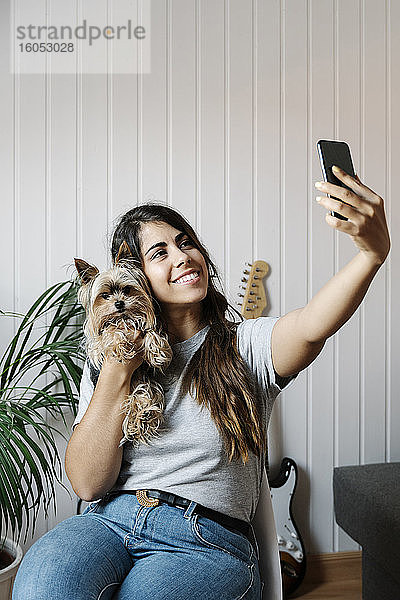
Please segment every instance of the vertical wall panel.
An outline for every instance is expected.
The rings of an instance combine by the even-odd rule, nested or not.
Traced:
[[[386,16],[383,3],[378,0],[365,0],[363,13],[363,54],[364,60],[362,78],[363,89],[362,158],[362,174],[366,185],[384,197],[386,185],[386,146],[387,142],[386,119]],[[385,398],[386,390],[385,379],[386,295],[385,282],[387,265],[383,265],[371,285],[371,293],[367,294],[362,306],[363,332],[362,394],[365,399],[361,425],[363,429],[361,453],[361,462],[370,463],[384,461],[386,443],[385,434]]]
[[[0,146],[0,173],[2,184],[3,197],[1,201],[2,225],[0,240],[0,261],[1,267],[0,290],[0,310],[5,312],[14,311],[16,262],[15,248],[16,238],[14,234],[15,223],[14,206],[14,161],[15,109],[14,86],[17,80],[9,71],[10,56],[8,52],[0,52],[1,93],[0,98],[0,133],[2,142]],[[11,318],[1,317],[0,322],[0,347],[1,355],[6,350],[15,330],[15,323]],[[9,42],[9,30],[10,6],[8,2],[1,10],[0,27],[0,38],[4,44]],[[3,516],[1,523],[3,531],[5,526]]]
[[[261,0],[255,3],[254,26],[254,34],[256,38],[254,43],[255,73],[254,87],[255,103],[254,133],[255,139],[255,220],[254,233],[255,259],[263,259],[269,264],[270,270],[265,281],[267,296],[266,314],[275,315],[280,314],[280,279],[278,275],[281,257],[280,248],[280,215],[281,139],[281,63],[281,43],[280,39],[281,13],[279,0],[265,2]]]
[[[229,112],[227,148],[228,156],[228,186],[229,190],[226,219],[228,248],[226,268],[230,297],[236,300],[238,288],[242,275],[241,267],[246,260],[252,262],[252,248],[253,188],[252,183],[253,157],[252,121],[253,117],[252,58],[252,13],[250,9],[251,3],[244,3],[240,0],[232,0],[226,3],[227,13],[226,29],[228,53],[226,57],[226,66],[228,70],[227,97]]]
[[[135,206],[139,198],[138,185],[139,178],[137,169],[138,157],[138,148],[142,148],[138,141],[139,134],[138,107],[138,77],[134,75],[119,74],[109,76],[108,86],[110,103],[112,107],[108,107],[110,123],[109,133],[111,137],[110,144],[110,160],[109,171],[110,175],[109,188],[109,214],[113,220],[112,225],[109,229],[109,249],[110,245],[112,230],[119,216]],[[139,193],[143,194],[143,187]],[[144,78],[151,76],[146,74]]]
[[[225,213],[225,103],[225,97],[224,30],[224,0],[207,0],[195,5],[199,7],[198,34],[198,96],[199,110],[197,123],[198,139],[198,175],[199,179],[198,226],[199,234],[209,250],[212,258],[220,270],[223,284],[225,271],[224,258],[225,239],[224,235]]]
[[[310,41],[311,45],[310,64],[310,126],[309,149],[312,170],[309,182],[310,206],[308,257],[310,267],[308,293],[310,300],[335,273],[335,232],[327,223],[325,219],[326,210],[315,202],[315,198],[320,192],[314,187],[314,182],[322,179],[321,171],[315,145],[319,139],[334,139],[335,109],[334,91],[335,87],[335,15],[332,3],[327,0],[322,2],[317,1],[310,3]],[[308,443],[310,482],[310,520],[311,528],[309,552],[321,552],[322,548],[331,546],[333,533],[331,480],[333,457],[333,447],[334,359],[334,340],[328,339],[322,352],[311,367],[309,375],[309,418]]]
[[[2,221],[3,225],[0,240],[0,261],[1,267],[0,290],[0,308],[5,311],[10,311],[14,310],[15,292],[15,266],[14,205],[13,199],[14,191],[14,159],[15,109],[14,86],[18,81],[16,77],[9,72],[10,52],[0,52],[1,89],[0,100],[0,130],[2,143],[0,145],[0,168],[3,197],[1,201]],[[1,12],[0,27],[2,44],[9,44],[9,32],[10,4],[6,3]],[[2,351],[8,346],[7,341],[13,333],[14,327],[12,320],[2,318],[0,322],[0,347]]]
[[[138,128],[142,123],[141,118],[138,122],[138,95],[141,91],[139,106],[143,106],[143,83],[155,74],[113,74],[118,66],[118,54],[114,52],[112,43],[110,50],[111,72],[108,77],[108,97],[107,110],[108,114],[109,162],[109,214],[114,221],[109,229],[109,237],[111,238],[112,230],[118,217],[137,204],[138,198],[144,192],[142,187],[144,166],[142,162],[139,163],[138,145],[141,149],[142,131]],[[118,3],[109,3],[114,22],[123,22],[123,17],[118,18],[119,12]],[[132,2],[132,19],[137,12],[139,1]],[[138,186],[139,176],[137,164],[140,170],[140,191]],[[141,161],[143,157],[140,152]]]
[[[305,305],[307,301],[307,268],[308,176],[307,142],[309,122],[308,107],[309,103],[308,76],[308,13],[306,1],[297,2],[293,0],[282,2],[281,29],[281,71],[282,79],[281,90],[282,96],[281,113],[281,176],[280,199],[281,206],[280,237],[281,258],[280,267],[280,282],[281,286],[280,315]],[[309,484],[307,474],[307,373],[302,373],[298,377],[296,384],[290,388],[280,400],[282,419],[281,433],[284,456],[293,457],[298,463],[300,472],[299,493],[295,498],[296,516],[305,539],[305,544],[310,548],[308,525],[308,516],[310,501],[308,490]],[[297,34],[293,35],[295,29]]]
[[[167,171],[169,158],[168,154],[169,132],[168,106],[169,83],[167,76],[170,57],[169,39],[170,35],[169,29],[168,10],[170,3],[163,0],[153,0],[151,4],[151,72],[140,77],[140,110],[137,135],[140,147],[142,171],[136,175],[142,180],[142,197],[138,196],[139,203],[154,199],[160,202],[168,203],[168,175]],[[137,171],[137,163],[133,163],[130,168]]]
[[[108,137],[108,103],[110,99],[108,95],[107,74],[87,74],[78,77],[78,108],[80,119],[80,134],[78,140],[80,145],[79,168],[81,180],[77,182],[80,186],[80,205],[81,251],[84,258],[99,268],[107,267],[107,236],[109,228],[108,198],[109,194],[108,181],[108,155],[107,151]],[[97,0],[78,0],[78,21],[83,21],[86,8],[91,16],[96,14],[94,8]],[[107,21],[107,13],[103,4],[99,4],[97,12],[97,16],[100,23]],[[103,59],[106,70],[107,58],[104,54]],[[85,56],[83,52],[83,68],[85,65]]]
[[[253,244],[255,260],[260,259],[265,260],[270,267],[264,282],[267,305],[263,314],[273,316],[281,315],[280,298],[280,270],[281,252],[280,243],[281,221],[281,190],[280,186],[281,170],[281,61],[281,12],[279,0],[269,2],[259,1],[253,3],[254,37],[253,51],[254,55],[254,69],[253,92],[255,107],[253,126],[253,145],[255,156],[253,173],[255,198],[254,203],[253,228],[254,234]],[[268,434],[269,456],[271,476],[275,476],[283,456],[281,406],[286,396],[285,391],[273,408]]]
[[[47,153],[45,134],[45,121],[46,117],[45,108],[46,97],[45,74],[30,76],[21,76],[18,87],[20,132],[19,140],[16,141],[16,157],[18,161],[19,175],[19,197],[18,212],[20,248],[20,259],[17,288],[20,292],[16,299],[16,308],[21,312],[27,310],[33,298],[38,297],[47,284],[46,277],[47,270],[46,239],[46,212],[48,199],[46,195]],[[36,156],[36,160],[32,160],[32,156]]]
[[[400,404],[399,400],[400,380],[400,313],[398,309],[400,296],[400,241],[399,237],[400,227],[400,204],[398,200],[398,191],[400,187],[400,114],[397,108],[400,104],[400,70],[397,65],[400,55],[400,4],[394,0],[389,1],[388,22],[390,30],[389,62],[390,66],[388,88],[389,93],[388,138],[388,188],[385,200],[385,206],[390,218],[389,228],[392,233],[392,245],[388,260],[389,294],[389,307],[387,325],[387,332],[389,343],[386,368],[389,386],[387,392],[390,393],[387,418],[389,422],[388,429],[389,452],[388,461],[400,461]]]
[[[17,226],[19,267],[16,275],[17,289],[15,305],[17,312],[25,313],[48,285],[47,274],[48,270],[47,221],[47,213],[49,202],[47,182],[48,170],[47,122],[48,98],[46,94],[47,79],[45,73],[34,75],[20,75],[16,89],[16,108],[18,112],[19,134],[16,140],[15,157],[18,162],[18,187],[15,198],[17,209]],[[48,530],[43,516],[43,511],[40,511],[33,542]],[[43,15],[45,4],[44,0],[36,4]],[[33,5],[30,9],[31,22],[35,22],[35,11]],[[43,376],[35,382],[38,386],[47,384]],[[40,336],[39,332],[33,332],[32,341]],[[31,429],[34,440],[39,441]],[[24,377],[23,385],[27,383]],[[43,444],[37,444],[43,449]]]
[[[336,51],[335,74],[335,138],[345,141],[349,144],[356,172],[360,171],[360,117],[361,109],[360,86],[360,58],[361,52],[360,3],[356,0],[349,2],[338,2],[335,16],[336,28],[335,47]],[[359,445],[360,441],[359,428],[360,390],[359,377],[353,375],[359,371],[360,361],[360,311],[357,311],[335,336],[335,370],[334,393],[335,413],[333,426],[335,447],[334,466],[359,464]],[[355,254],[355,246],[351,238],[337,231],[336,238],[336,270],[343,267]],[[358,546],[335,522],[335,549],[345,551],[357,550]]]
[[[46,81],[46,138],[46,144],[48,156],[47,165],[47,194],[48,198],[47,209],[47,280],[49,285],[70,279],[75,276],[73,258],[77,256],[76,237],[76,225],[77,219],[76,200],[76,79],[73,75],[59,74],[48,74]],[[47,531],[51,529],[61,520],[70,516],[76,507],[76,497],[64,474],[64,479],[70,491],[71,496],[60,486],[56,487],[57,514],[50,513],[46,523]],[[47,414],[47,423],[60,430],[64,436],[68,437],[69,433],[61,419],[56,420]],[[69,4],[62,4],[63,22],[69,22],[74,13],[75,7]],[[61,462],[63,463],[66,443],[61,435],[55,434]],[[70,425],[73,421],[72,410],[66,419]],[[57,6],[57,13],[60,17],[61,6]],[[53,7],[49,6],[50,17]]]
[[[171,9],[169,13],[171,37],[169,41],[170,56],[168,112],[170,131],[169,147],[170,155],[169,188],[170,192],[169,203],[184,213],[189,222],[196,226],[197,187],[196,178],[196,67],[196,13],[194,0],[174,0],[171,4]]]

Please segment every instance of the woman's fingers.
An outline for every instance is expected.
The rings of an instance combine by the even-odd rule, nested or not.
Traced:
[[[316,199],[317,202],[326,208],[340,214],[341,215],[348,218],[351,221],[356,221],[360,214],[359,210],[355,211],[353,207],[339,200],[332,198],[317,196]]]
[[[345,213],[340,210],[335,211],[346,216],[355,218],[358,212],[367,216],[372,216],[374,211],[374,205],[379,204],[379,200],[383,201],[376,194],[372,194],[380,200],[374,199],[373,203],[370,199],[367,199],[348,189],[328,182],[316,182],[315,186],[320,191],[335,197],[328,199],[337,202],[343,201],[345,204],[342,209],[345,210],[345,205],[350,205]],[[351,178],[354,183],[351,185],[360,187],[360,185],[355,179]],[[347,181],[345,185],[349,185]],[[335,200],[336,197],[339,200]]]
[[[390,249],[390,238],[387,226],[383,199],[361,182],[357,176],[352,177],[341,170],[333,170],[334,173],[349,189],[326,182],[319,182],[315,184],[318,189],[335,197],[317,197],[317,201],[326,208],[347,217],[348,221],[339,219],[328,213],[325,218],[330,226],[350,235],[358,249],[366,255],[375,264],[382,264]]]
[[[354,238],[358,232],[358,226],[354,223],[349,220],[348,221],[342,220],[334,216],[329,212],[325,216],[325,220],[331,227],[349,235]]]
[[[335,176],[346,185],[354,191],[356,195],[374,204],[380,204],[382,198],[372,190],[365,185],[361,181],[357,175],[354,178],[338,167],[334,166],[332,170]]]

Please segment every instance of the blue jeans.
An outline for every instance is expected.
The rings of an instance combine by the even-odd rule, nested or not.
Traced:
[[[160,503],[158,507],[145,507],[140,505],[135,495],[121,494],[106,502],[92,503],[83,513],[64,520],[38,540],[25,555],[16,576],[12,596],[13,600],[252,600],[261,599],[261,586],[257,555],[257,543],[252,544],[244,534],[230,530],[216,522],[193,512],[196,504],[193,500],[187,508]]]

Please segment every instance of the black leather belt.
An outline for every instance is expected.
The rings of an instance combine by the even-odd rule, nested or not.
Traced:
[[[138,502],[143,506],[158,506],[160,501],[168,504],[172,506],[188,507],[191,501],[187,499],[174,494],[158,490],[119,490],[106,495],[105,500],[112,496],[124,493],[133,494],[137,497]],[[248,537],[250,533],[250,524],[243,520],[231,517],[222,513],[206,507],[198,503],[193,512],[215,521],[229,529],[239,531]]]

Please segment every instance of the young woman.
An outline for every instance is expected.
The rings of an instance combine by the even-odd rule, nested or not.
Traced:
[[[143,361],[139,354],[128,365],[106,359],[97,375],[85,363],[79,409],[66,453],[66,471],[76,493],[91,504],[83,514],[63,521],[34,544],[25,557],[18,572],[13,591],[13,600],[81,599],[156,600],[259,600],[265,583],[264,598],[276,600],[282,597],[279,583],[260,579],[257,543],[251,523],[258,504],[266,459],[266,433],[273,404],[279,392],[318,356],[326,341],[352,316],[389,251],[390,245],[382,199],[359,181],[341,172],[339,176],[354,192],[325,183],[319,188],[346,201],[351,207],[331,198],[320,199],[321,204],[350,218],[346,222],[327,215],[327,223],[350,235],[360,252],[322,288],[307,305],[280,318],[266,317],[236,322],[224,295],[217,289],[218,273],[208,253],[189,224],[179,213],[163,205],[143,205],[129,211],[120,219],[111,242],[114,261],[123,240],[140,263],[151,287],[158,318],[173,348],[173,359],[164,376],[157,376],[165,391],[165,431],[149,445],[120,445],[123,417],[119,407],[129,390],[131,377]]]

